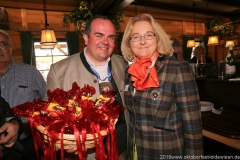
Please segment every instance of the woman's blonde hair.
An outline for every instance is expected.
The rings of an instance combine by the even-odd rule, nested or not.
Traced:
[[[130,39],[133,26],[136,22],[142,21],[146,21],[150,23],[156,36],[157,40],[157,47],[156,49],[158,52],[159,53],[167,55],[172,55],[174,51],[167,35],[163,28],[157,23],[151,15],[147,14],[142,14],[139,16],[131,17],[126,27],[123,37],[121,45],[121,50],[124,57],[126,61],[130,61],[130,62],[134,60],[134,54],[131,49],[130,46]]]

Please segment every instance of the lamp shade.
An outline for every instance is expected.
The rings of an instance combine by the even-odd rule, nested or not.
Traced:
[[[55,34],[53,30],[51,29],[45,28],[47,29],[43,29],[41,32],[41,40],[40,44],[43,45],[53,45],[57,44],[57,42]]]
[[[187,48],[190,48],[195,47],[195,40],[188,40],[187,43]]]
[[[40,45],[40,49],[50,49],[51,50],[55,48],[55,44],[53,45]]]
[[[218,43],[218,36],[210,36],[208,39],[208,45],[218,45],[219,41]]]
[[[227,40],[226,43],[225,47],[229,47],[229,45],[235,46],[234,45],[234,41],[230,40]]]

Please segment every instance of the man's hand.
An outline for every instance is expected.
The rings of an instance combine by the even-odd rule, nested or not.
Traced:
[[[67,153],[74,153],[76,156],[78,153],[78,152],[77,148],[74,148],[66,150]]]
[[[17,120],[12,120],[10,121],[5,123],[0,129],[0,144],[2,144],[6,147],[12,147],[17,140],[18,136],[19,125]],[[5,131],[7,132],[6,136],[4,132]]]

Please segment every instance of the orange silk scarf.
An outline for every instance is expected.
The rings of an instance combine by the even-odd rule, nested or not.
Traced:
[[[135,58],[135,60],[130,66],[128,70],[128,73],[131,74],[131,80],[134,82],[133,85],[134,86],[136,90],[145,90],[150,88],[151,87],[157,87],[159,86],[159,82],[157,73],[156,69],[154,65],[158,57],[158,53],[156,52],[155,52],[152,58],[145,58],[138,60],[140,59]]]

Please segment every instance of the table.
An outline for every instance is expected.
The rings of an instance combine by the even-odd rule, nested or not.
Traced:
[[[202,130],[203,136],[210,138],[214,140],[222,143],[229,146],[234,148],[240,150],[240,139],[234,139],[219,135],[215,133],[208,131],[204,129]]]

